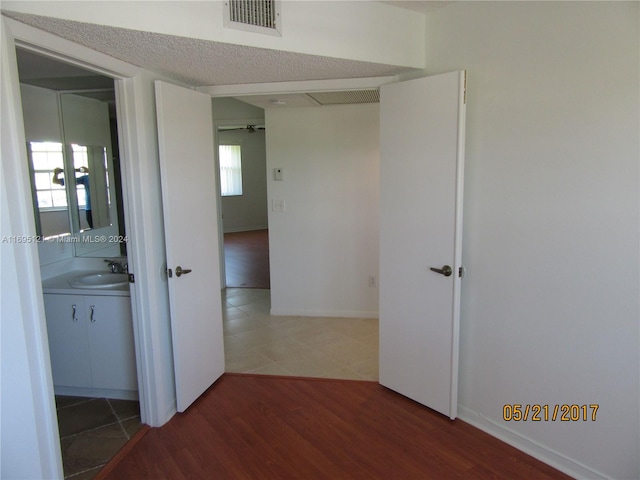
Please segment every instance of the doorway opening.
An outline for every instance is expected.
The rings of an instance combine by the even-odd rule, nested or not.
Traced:
[[[221,283],[228,288],[270,289],[269,245],[268,240],[268,219],[265,128],[264,123],[264,111],[255,107],[245,105],[250,111],[247,115],[258,117],[261,121],[257,123],[255,118],[244,121],[240,121],[233,125],[217,125],[217,155],[219,171],[219,180],[220,230],[223,236],[221,243],[223,250],[221,257],[223,265]],[[230,102],[242,103],[233,99],[214,99],[214,116],[220,106],[223,111]],[[243,105],[235,105],[237,109]]]
[[[133,316],[127,283],[115,294],[103,296],[97,288],[90,296],[84,290],[58,289],[52,285],[55,279],[75,270],[110,270],[103,260],[107,256],[115,273],[127,273],[126,233],[121,178],[116,101],[114,79],[36,52],[26,46],[16,48],[33,201],[38,237],[48,240],[39,246],[44,301],[62,457],[65,477],[77,475],[92,479],[141,426],[133,336]],[[114,243],[88,242],[84,238],[99,239],[118,238]]]

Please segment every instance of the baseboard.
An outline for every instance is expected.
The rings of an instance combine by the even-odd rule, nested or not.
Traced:
[[[380,312],[376,311],[328,310],[320,309],[316,310],[312,309],[287,309],[271,308],[270,314],[277,316],[291,316],[314,317],[334,317],[357,318],[378,318]]]
[[[54,386],[54,393],[57,395],[71,396],[95,398],[105,398],[127,400],[139,400],[138,390],[101,389],[60,386]]]
[[[509,429],[486,417],[463,406],[458,405],[458,418],[520,450],[537,459],[576,479],[603,480],[607,480],[611,478],[536,442],[524,436]]]

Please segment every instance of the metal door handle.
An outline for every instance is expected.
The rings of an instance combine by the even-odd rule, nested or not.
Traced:
[[[92,305],[90,307],[90,321],[91,323],[95,323],[96,322],[95,313],[95,307],[96,306]]]
[[[452,269],[449,265],[445,265],[440,269],[431,267],[430,270],[437,273],[441,274],[447,277],[451,276],[452,274]]]
[[[193,270],[189,269],[184,269],[180,266],[177,266],[175,270],[176,276],[179,277],[184,274],[185,275],[191,272]]]

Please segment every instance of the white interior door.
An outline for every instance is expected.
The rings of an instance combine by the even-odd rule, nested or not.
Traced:
[[[178,411],[182,412],[224,373],[224,357],[218,237],[216,183],[218,178],[214,160],[214,132],[212,118],[211,97],[202,93],[162,82],[155,82],[165,235],[168,267],[173,272],[168,280],[177,403]]]
[[[459,308],[461,261],[462,195],[464,150],[465,94],[465,72],[455,72],[383,86],[380,90],[381,139],[380,248],[380,383],[453,419],[457,416],[457,395]]]

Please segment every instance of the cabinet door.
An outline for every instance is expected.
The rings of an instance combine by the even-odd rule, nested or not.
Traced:
[[[103,389],[137,390],[137,379],[130,298],[114,296],[85,296],[85,303],[88,319],[89,342],[91,353],[91,364],[93,375],[93,387]]]
[[[45,294],[44,298],[48,337],[54,385],[74,387],[90,387],[92,383],[92,377],[90,356],[86,318],[84,314],[84,297],[77,295],[63,295]]]

